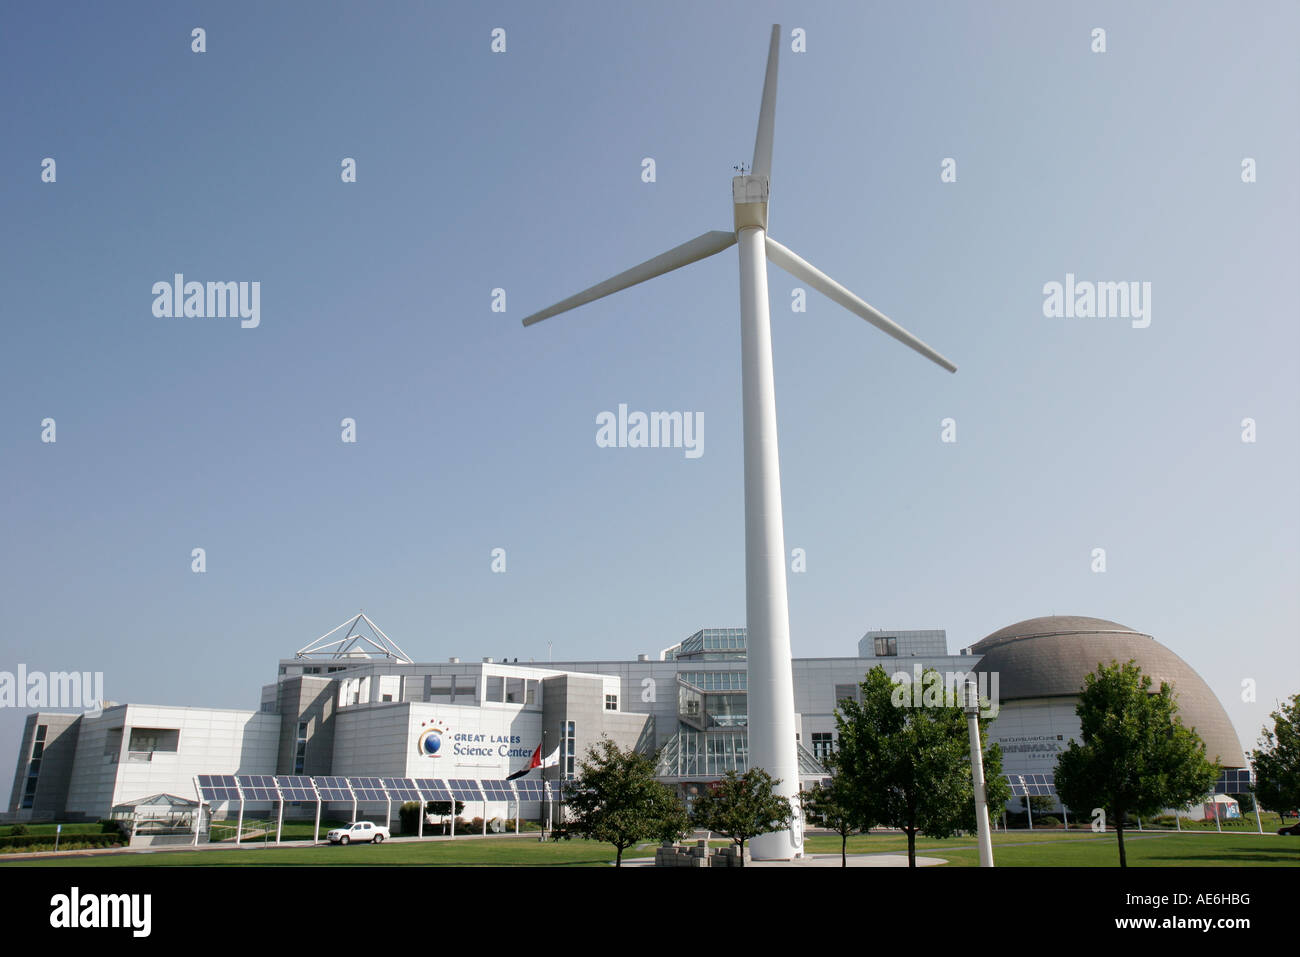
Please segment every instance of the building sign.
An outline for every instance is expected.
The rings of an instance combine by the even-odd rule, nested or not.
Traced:
[[[1007,760],[1004,769],[1046,766],[1054,767],[1058,755],[1065,750],[1066,744],[1061,734],[1044,734],[1038,735],[994,737],[1004,756],[1017,755],[1014,759]]]
[[[449,753],[456,758],[531,758],[534,750],[524,744],[520,735],[508,734],[461,732],[452,732],[436,719],[430,722],[423,722],[416,738],[417,753],[424,758],[439,758]]]

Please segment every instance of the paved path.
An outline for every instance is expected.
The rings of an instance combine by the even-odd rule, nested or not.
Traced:
[[[833,867],[838,868],[842,866],[840,853],[833,854],[815,854],[791,861],[748,861],[744,868],[799,867]],[[888,853],[878,854],[851,854],[847,856],[847,867],[908,867],[908,858],[906,854]],[[918,855],[916,859],[918,867],[941,865],[948,863],[945,859]],[[626,859],[622,862],[624,866],[637,866],[654,867],[654,858]]]

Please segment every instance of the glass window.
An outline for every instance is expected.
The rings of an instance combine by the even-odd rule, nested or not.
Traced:
[[[498,675],[488,675],[486,679],[485,701],[490,702],[501,702],[504,700],[505,688],[505,682],[503,677]]]
[[[875,652],[876,657],[893,656],[897,656],[897,637],[878,637],[874,638]]]
[[[564,764],[563,773],[566,778],[573,778],[576,770],[576,726],[574,721],[567,721],[564,726],[563,757]]]
[[[834,694],[836,705],[845,700],[857,702],[859,689],[857,685],[853,684],[836,684],[834,687]]]
[[[34,740],[42,742],[46,740],[48,725],[38,725],[35,731]]]
[[[815,758],[822,759],[829,756],[833,750],[833,734],[829,732],[814,732],[811,736],[813,753]]]
[[[506,678],[505,701],[508,703],[524,704],[524,691],[525,683],[523,678],[515,677]]]
[[[618,707],[617,699],[617,695],[605,695],[605,710],[616,711]]]

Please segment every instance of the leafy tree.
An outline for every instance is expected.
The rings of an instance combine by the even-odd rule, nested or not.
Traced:
[[[1257,780],[1256,795],[1261,805],[1279,813],[1285,813],[1300,808],[1300,694],[1296,694],[1270,715],[1274,723],[1274,730],[1262,729],[1261,747],[1252,752],[1251,759]]]
[[[1030,795],[1022,797],[1022,800],[1030,811],[1036,815],[1046,817],[1053,808],[1055,802],[1052,797],[1041,795]]]
[[[623,850],[645,841],[676,839],[690,827],[686,812],[673,789],[655,779],[655,759],[631,749],[625,751],[608,738],[588,749],[587,756],[579,765],[576,785],[567,798],[565,819],[555,832],[556,838],[569,839],[577,837],[613,844],[616,851],[616,866],[620,867]]]
[[[1194,731],[1181,725],[1173,686],[1164,681],[1156,692],[1151,691],[1152,680],[1131,660],[1122,665],[1114,660],[1086,677],[1076,710],[1080,720],[1082,743],[1072,741],[1059,756],[1055,773],[1056,787],[1066,806],[1082,808],[1100,807],[1115,825],[1121,867],[1127,866],[1123,832],[1128,814],[1151,817],[1165,807],[1185,807],[1211,791],[1219,769],[1205,758],[1205,744]]]
[[[693,821],[696,827],[721,834],[731,839],[741,850],[740,866],[744,867],[744,847],[746,840],[758,835],[787,828],[794,817],[789,799],[774,793],[774,787],[781,782],[760,768],[751,768],[741,775],[729,770],[720,781],[714,782],[696,798],[692,812]]]
[[[803,796],[802,804],[809,824],[830,830],[840,835],[842,840],[841,853],[842,867],[847,867],[847,836],[861,829],[854,811],[853,798],[844,776],[835,772],[835,755],[831,754],[821,759],[832,775],[829,783],[819,783]]]
[[[918,833],[937,838],[949,837],[960,831],[974,832],[977,827],[967,719],[958,694],[945,695],[939,674],[928,668],[922,675],[923,694],[905,682],[894,683],[879,664],[861,682],[861,703],[845,698],[836,713],[838,729],[837,776],[844,776],[854,818],[863,829],[877,824],[900,829],[907,835],[909,866],[916,867],[915,838]],[[995,812],[1010,800],[1010,788],[1002,774],[1000,747],[989,743],[983,753],[986,801]],[[981,739],[989,719],[980,718]]]

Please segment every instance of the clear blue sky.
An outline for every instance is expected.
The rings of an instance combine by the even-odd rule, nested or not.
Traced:
[[[1208,680],[1250,746],[1273,703],[1300,688],[1300,387],[1297,7],[1293,3],[1043,4],[903,4],[152,4],[6,7],[0,18],[0,253],[0,590],[0,669],[102,670],[111,700],[254,708],[279,659],[363,608],[416,659],[473,656],[624,658],[665,647],[701,627],[745,623],[737,269],[734,251],[534,328],[520,328],[522,316],[709,229],[730,229],[730,167],[751,155],[769,24],[784,24],[770,233],[955,360],[950,376],[812,292],[806,314],[790,312],[791,277],[770,270],[787,548],[805,548],[808,572],[789,577],[795,655],[849,655],[868,627],[945,627],[954,649],[1021,618],[1056,612],[1108,617],[1157,636]],[[194,280],[261,282],[261,324],[153,317],[151,286],[180,272]],[[1152,323],[1044,317],[1042,286],[1070,272],[1085,280],[1152,282]],[[597,448],[595,416],[618,407],[702,413],[705,451]],[[22,712],[0,711],[0,773],[7,788]],[[789,53],[791,28],[807,30],[807,53]],[[1241,183],[1242,157],[1257,159],[1258,183]],[[1091,28],[1107,29],[1107,53],[1090,52]],[[357,419],[358,443],[340,442],[342,418]],[[943,157],[957,159],[957,183],[939,182]],[[207,29],[207,53],[190,52],[192,27]],[[190,572],[192,548],[207,549],[207,573]],[[43,418],[57,420],[57,444],[39,441]],[[506,548],[507,573],[490,572],[492,548]],[[942,418],[957,420],[957,443],[940,442]],[[57,183],[39,181],[45,156],[57,159]],[[359,182],[342,184],[339,161],[351,156]],[[492,28],[507,30],[507,52],[489,51]],[[1242,418],[1257,420],[1258,442],[1240,441]],[[507,312],[490,311],[492,288],[507,289]],[[1093,548],[1106,548],[1107,572],[1090,571]],[[642,158],[655,158],[657,182],[641,182]],[[1257,681],[1257,703],[1241,701],[1242,680]]]

